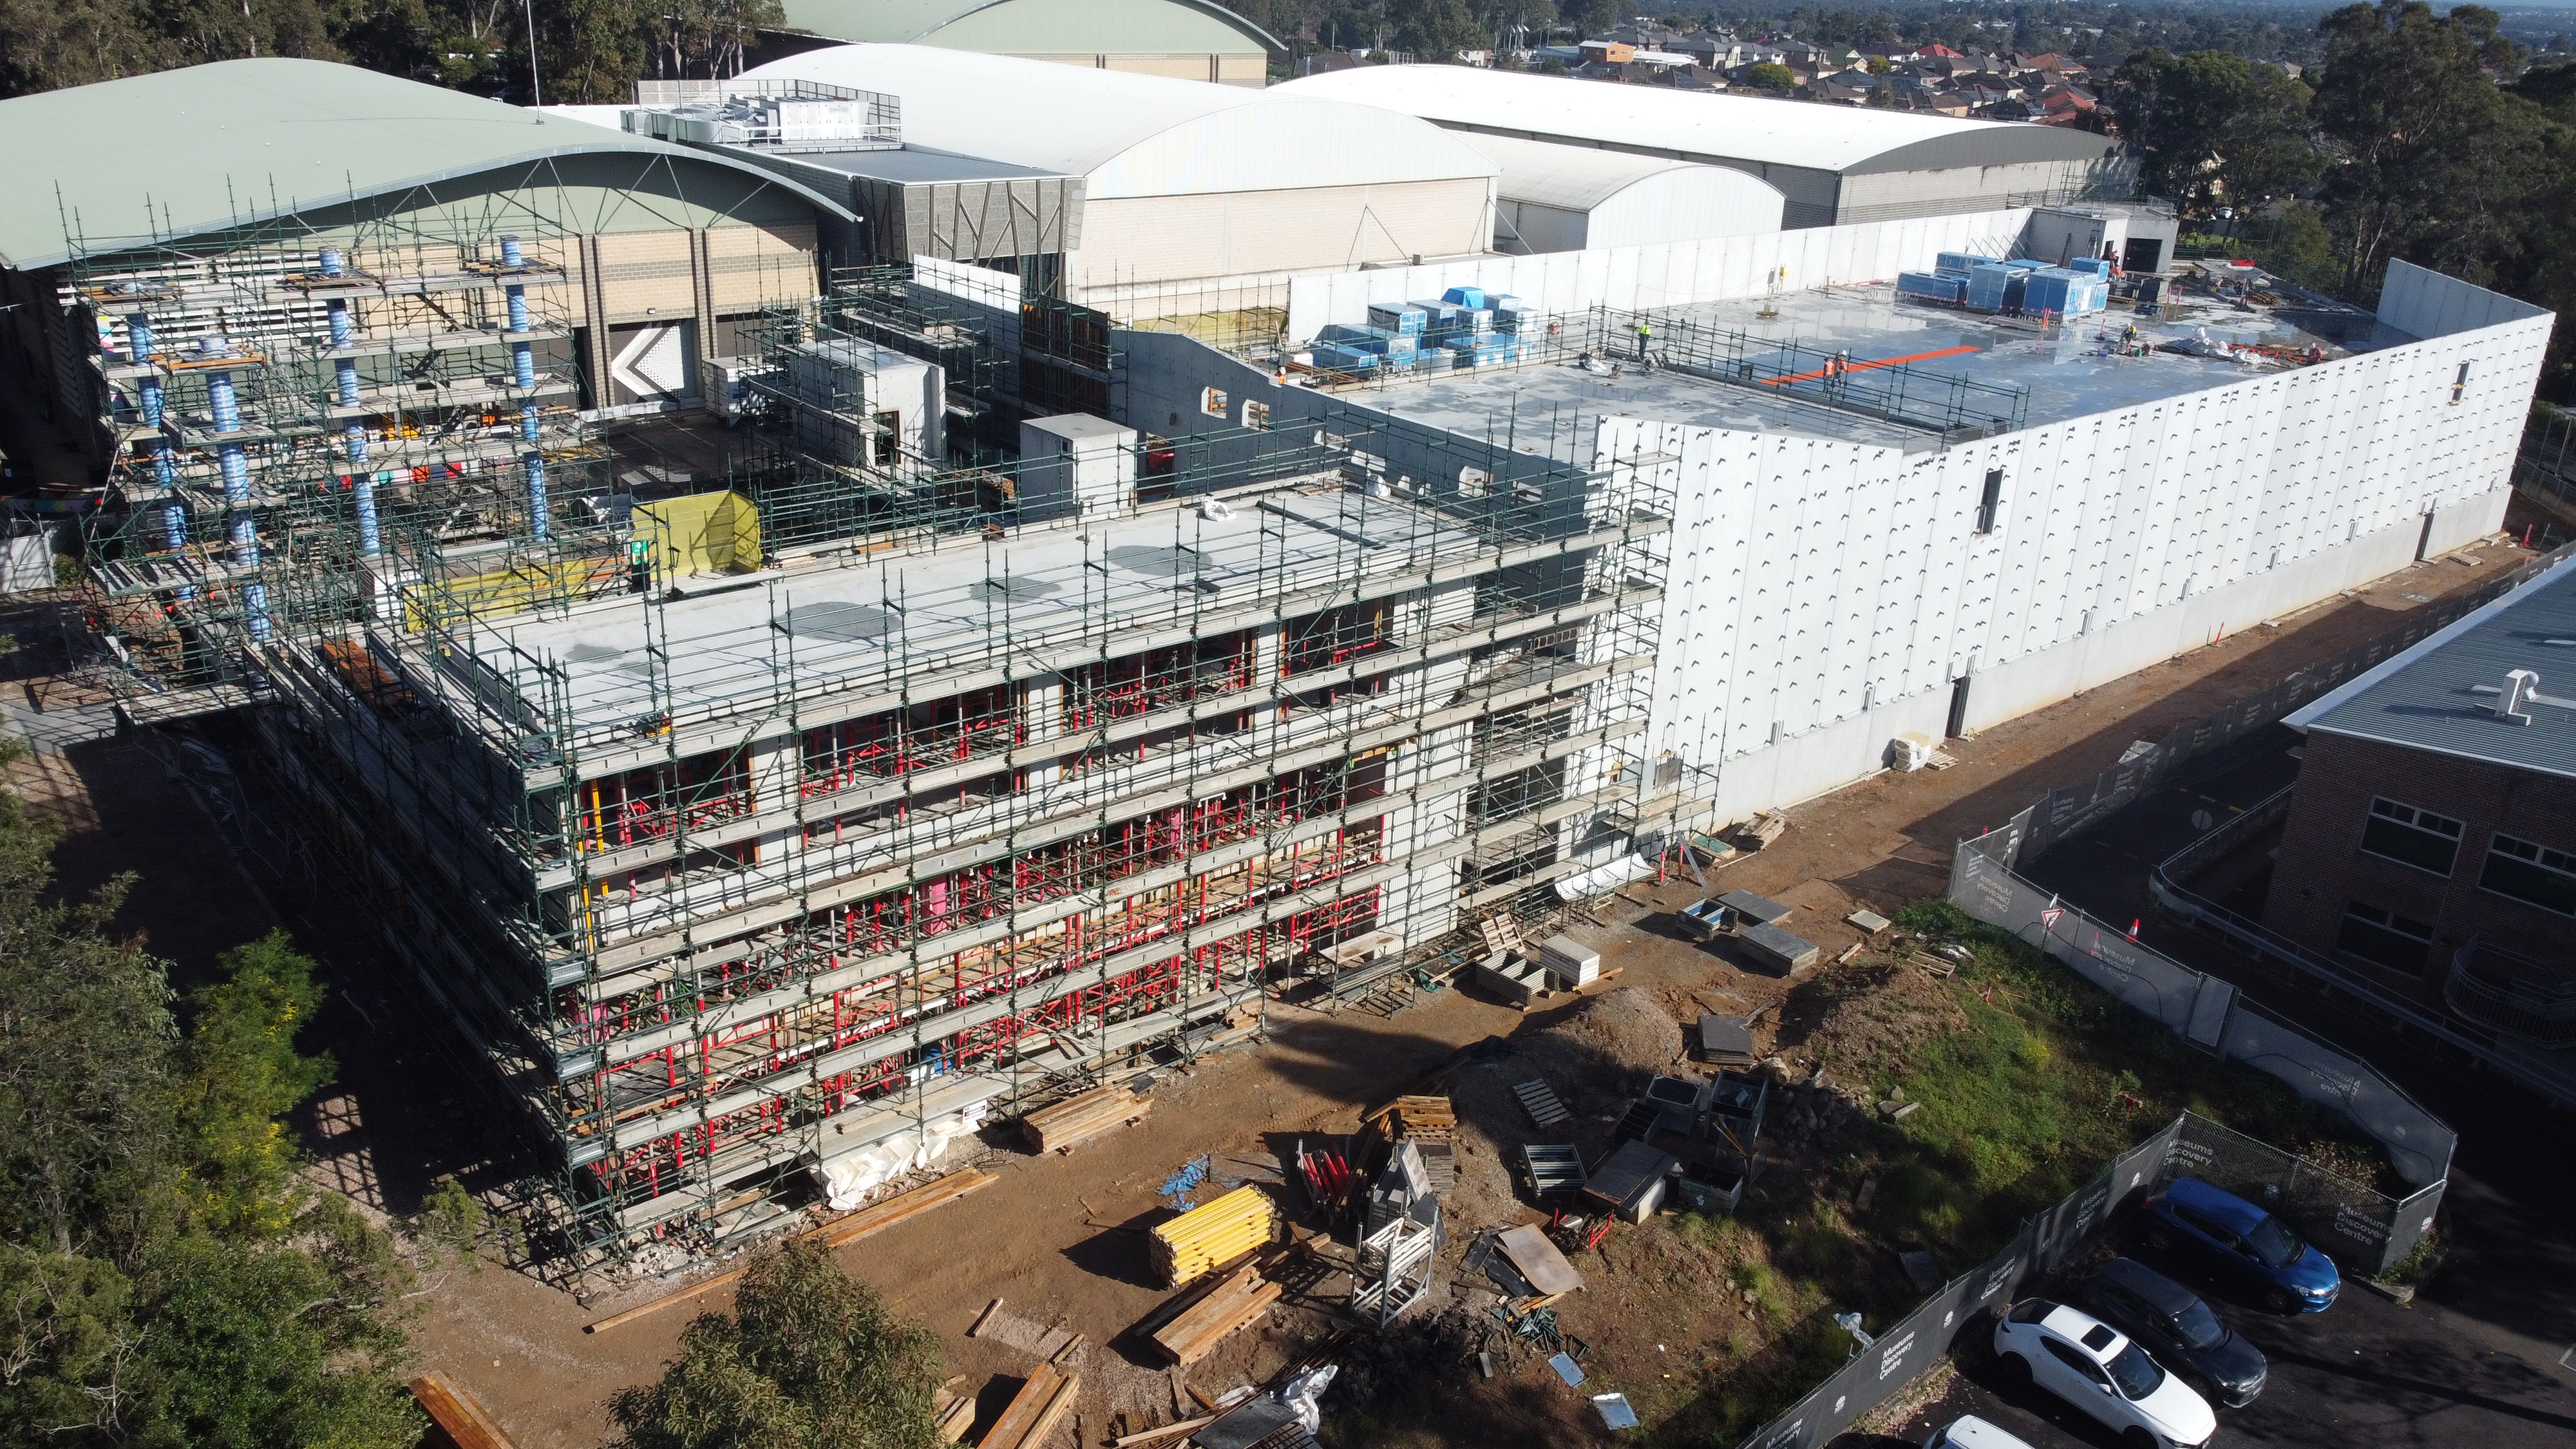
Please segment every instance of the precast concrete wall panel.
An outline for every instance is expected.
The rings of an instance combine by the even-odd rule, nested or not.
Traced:
[[[1720,806],[1730,816],[1802,799],[1878,769],[1892,734],[1943,730],[1955,681],[1970,680],[1966,728],[1989,726],[2308,604],[2491,530],[2499,522],[2520,425],[2547,341],[2550,317],[2538,312],[2354,356],[1943,449],[1911,452],[1886,445],[1614,418],[1602,422],[1597,457],[1670,454],[1679,497],[1653,744],[1720,773]],[[2416,281],[2411,320],[2496,314]],[[1975,531],[1987,471],[2002,470],[2001,504],[1991,532]]]

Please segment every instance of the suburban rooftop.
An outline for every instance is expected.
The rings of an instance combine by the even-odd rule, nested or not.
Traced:
[[[2576,568],[2562,563],[2288,717],[2293,728],[2369,740],[2576,779]],[[2513,720],[2502,714],[2509,671],[2530,671],[2538,680],[2527,684]]]

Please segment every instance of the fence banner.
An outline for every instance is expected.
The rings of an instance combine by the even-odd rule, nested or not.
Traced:
[[[2185,1123],[2181,1118],[2123,1155],[2087,1185],[2029,1223],[2006,1246],[1973,1271],[1950,1282],[1901,1321],[1887,1329],[1796,1406],[1746,1441],[1746,1449],[1810,1449],[1827,1443],[1897,1393],[1938,1359],[1951,1354],[1967,1334],[1991,1332],[1991,1322],[2018,1296],[2023,1286],[2052,1268],[2075,1262],[2100,1243],[2114,1220],[2159,1183],[2158,1170]]]
[[[2398,1174],[2419,1189],[2437,1187],[2445,1179],[2456,1133],[2369,1065],[2268,1012],[2226,982],[2179,964],[2042,891],[1993,861],[1980,843],[1991,836],[1962,842],[1954,860],[1952,901],[1976,918],[2015,934],[2176,1034],[2272,1075],[2308,1100],[2335,1110],[2382,1144]],[[2401,1213],[2399,1202],[2366,1185],[2346,1181],[2308,1163],[2297,1173],[2280,1164],[2247,1177],[2271,1193],[2284,1217],[2351,1270],[2376,1274],[2403,1258],[2420,1238],[2426,1212]]]

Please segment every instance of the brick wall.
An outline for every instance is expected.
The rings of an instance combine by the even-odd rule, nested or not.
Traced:
[[[2569,964],[2576,921],[2478,888],[2490,838],[2496,832],[2576,852],[2576,781],[2369,741],[2313,732],[2306,741],[2296,795],[2275,863],[2265,914],[2269,927],[2339,963],[2360,967],[2393,984],[2411,984],[2427,1002],[2437,1002],[2451,952],[2470,937],[2534,959]],[[2462,822],[2456,861],[2447,877],[2360,849],[2373,798],[2384,798]],[[2347,904],[2355,900],[2433,927],[2434,943],[2421,973],[2413,977],[2337,949]]]

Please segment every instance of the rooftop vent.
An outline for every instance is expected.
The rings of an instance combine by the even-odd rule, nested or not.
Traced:
[[[810,82],[736,79],[732,80],[649,80],[637,82],[637,106],[623,112],[622,125],[627,132],[683,144],[744,146],[779,153],[890,150],[902,147],[900,98],[894,96]]]

